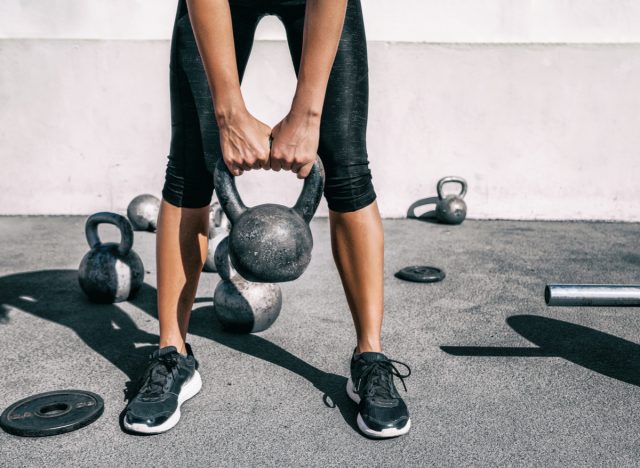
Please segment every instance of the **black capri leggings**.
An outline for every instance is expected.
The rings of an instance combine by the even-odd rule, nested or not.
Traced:
[[[345,20],[335,60],[330,73],[321,119],[318,154],[324,163],[326,177],[324,193],[330,209],[339,212],[355,211],[372,203],[376,196],[371,180],[366,143],[366,132],[368,105],[368,67],[366,41],[360,0],[348,0]],[[199,208],[210,204],[213,191],[213,170],[222,153],[210,89],[189,19],[185,0],[179,0],[171,45],[170,70],[170,87],[172,136],[162,195],[166,201],[178,207]],[[229,0],[239,76],[242,79],[253,43],[255,30],[260,19],[267,15],[276,15],[283,22],[296,75],[298,74],[301,57],[305,8],[305,0]]]

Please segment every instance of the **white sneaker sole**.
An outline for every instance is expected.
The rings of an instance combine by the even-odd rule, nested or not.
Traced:
[[[200,390],[202,386],[202,379],[197,369],[191,379],[186,383],[183,386],[178,397],[178,407],[173,415],[162,424],[155,426],[149,426],[139,423],[128,424],[125,419],[123,423],[125,428],[133,432],[148,434],[158,434],[167,431],[175,426],[178,422],[181,416],[181,407],[183,403],[197,394]]]
[[[375,431],[367,426],[362,418],[360,413],[357,414],[357,425],[361,432],[372,438],[388,438],[397,437],[408,433],[411,427],[411,419],[407,421],[406,425],[399,429],[393,428],[384,429],[381,431]],[[359,404],[361,399],[357,392],[355,392],[351,378],[348,378],[346,387],[346,391],[351,400]]]

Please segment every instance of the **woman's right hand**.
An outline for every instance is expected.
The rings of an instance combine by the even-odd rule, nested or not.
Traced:
[[[223,158],[231,173],[235,176],[241,175],[244,171],[254,169],[269,168],[270,146],[270,140],[271,128],[251,115],[248,111],[244,110],[240,112],[224,116],[218,116],[218,125],[220,133],[220,140]]]

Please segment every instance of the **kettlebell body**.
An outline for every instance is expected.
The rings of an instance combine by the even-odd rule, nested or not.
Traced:
[[[235,221],[229,236],[229,252],[232,264],[244,278],[253,281],[284,282],[296,279],[304,272],[310,262],[313,240],[310,228],[303,218],[290,208],[275,204],[265,204],[250,208]]]
[[[209,217],[209,238],[212,239],[218,234],[224,232],[228,232],[230,228],[230,224],[220,205],[218,201],[214,201],[210,206]]]
[[[229,239],[226,235],[217,245],[214,255],[215,268],[221,279],[226,280],[230,280],[238,275],[232,266],[230,262],[228,244],[229,246]]]
[[[437,186],[438,200],[435,212],[437,220],[442,223],[446,224],[457,225],[462,223],[466,217],[467,209],[466,203],[463,199],[467,191],[467,182],[463,178],[452,176],[443,178],[439,181]],[[461,190],[458,195],[452,194],[444,196],[442,190],[445,183],[454,182],[461,185]]]
[[[282,295],[280,287],[276,284],[270,283],[256,283],[247,281],[237,275],[230,280],[224,279],[219,282],[214,291],[214,313],[221,324],[227,330],[239,333],[250,333],[262,331],[270,327],[278,317],[282,306]]]
[[[157,223],[160,207],[160,200],[155,196],[148,194],[144,194],[135,197],[128,206],[127,211],[127,216],[132,225],[135,230],[139,230],[155,232],[157,228]]]
[[[124,217],[114,213],[100,212],[89,217],[85,226],[86,237],[91,249],[83,258],[79,266],[78,279],[81,288],[91,301],[101,303],[111,303],[124,301],[134,296],[139,290],[143,283],[144,277],[144,268],[141,258],[132,250],[133,240],[133,230],[131,224]],[[98,225],[103,223],[114,224],[119,228],[122,236],[120,243],[101,243],[97,231]]]
[[[208,239],[208,249],[207,256],[203,265],[203,272],[211,272],[215,273],[217,270],[215,262],[215,253],[219,243],[224,239],[228,238],[228,232],[224,230],[220,231],[216,230],[217,234],[212,238]]]
[[[277,283],[295,280],[305,271],[311,259],[313,240],[309,224],[319,204],[324,183],[324,170],[318,158],[310,173],[304,182],[303,189],[295,205],[291,208],[276,204],[262,204],[248,209],[242,202],[236,188],[234,178],[228,170],[223,160],[219,159],[215,173],[215,186],[218,199],[231,224],[229,239],[229,253],[232,264],[241,277],[251,282]]]

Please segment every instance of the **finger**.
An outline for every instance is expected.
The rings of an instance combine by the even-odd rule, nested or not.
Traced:
[[[284,159],[280,161],[280,166],[281,164],[282,169],[287,170],[291,170],[292,163],[293,161],[285,159]]]
[[[266,160],[261,160],[258,169],[265,170],[269,170],[271,169],[269,160],[268,159]]]
[[[315,162],[311,162],[301,167],[303,168],[298,171],[297,176],[298,178],[303,179],[307,177],[310,173],[313,167],[314,163]]]
[[[258,167],[256,168],[261,169],[266,169],[266,170],[270,169],[270,150],[268,150],[264,149],[260,157],[257,158]]]
[[[239,163],[239,161],[231,160],[229,161],[225,161],[226,164],[230,172],[235,176],[241,175],[243,171]]]
[[[291,171],[294,173],[298,173],[299,171],[303,166],[304,165],[296,162],[293,162],[291,166]]]
[[[252,170],[253,169],[255,164],[256,164],[257,159],[252,157],[244,158],[240,166],[243,170],[248,171]]]
[[[281,170],[282,166],[281,168],[280,160],[273,158],[271,158],[270,161],[270,166],[271,170],[273,170],[277,172]]]

